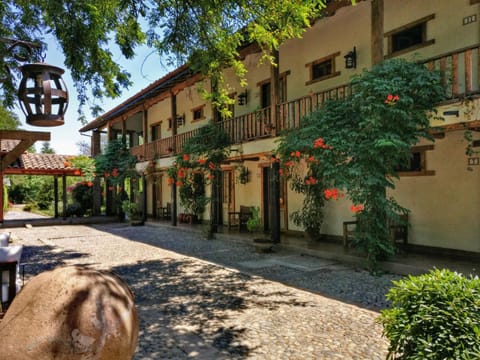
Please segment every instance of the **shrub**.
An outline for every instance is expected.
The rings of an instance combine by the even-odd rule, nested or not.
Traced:
[[[73,204],[68,204],[65,212],[67,217],[71,217],[75,216],[79,217],[83,217],[85,213],[85,209],[78,203],[71,203]]]
[[[427,274],[415,277],[411,276],[407,279],[395,281],[386,298],[392,302],[392,308],[382,311],[379,321],[384,327],[384,334],[390,341],[388,359],[480,359],[480,279],[472,277],[465,277],[460,274],[446,270],[433,270]]]

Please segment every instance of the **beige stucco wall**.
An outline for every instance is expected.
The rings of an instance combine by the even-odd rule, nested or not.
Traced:
[[[412,224],[409,235],[409,242],[413,244],[440,247],[479,252],[480,248],[480,189],[480,166],[474,166],[472,171],[468,170],[465,148],[467,144],[463,137],[464,131],[447,132],[446,137],[435,142],[433,151],[427,151],[427,157],[428,169],[436,171],[434,176],[403,177],[396,183],[396,190],[392,193],[401,205],[411,210],[410,220]],[[475,134],[476,139],[480,139],[479,135]]]

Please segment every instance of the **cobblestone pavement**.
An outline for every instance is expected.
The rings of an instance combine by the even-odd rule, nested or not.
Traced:
[[[379,313],[372,310],[388,306],[383,297],[395,275],[377,277],[332,261],[289,253],[257,254],[251,244],[226,238],[206,240],[196,233],[155,226],[131,227],[124,224],[106,224],[94,226],[57,226],[11,229],[15,243],[23,243],[25,247],[22,260],[29,263],[26,267],[26,282],[33,275],[61,265],[80,264],[113,270],[128,282],[135,294],[140,320],[140,333],[138,349],[134,359],[331,359],[382,359],[386,357],[387,341],[381,336],[382,328],[375,320]]]

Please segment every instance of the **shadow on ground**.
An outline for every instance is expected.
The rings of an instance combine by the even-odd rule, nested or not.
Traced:
[[[371,310],[377,311],[389,307],[390,303],[386,300],[385,295],[392,285],[392,280],[398,280],[403,276],[393,274],[373,275],[367,271],[336,263],[307,270],[285,265],[281,262],[268,262],[279,254],[262,254],[256,253],[253,244],[247,242],[216,239],[210,240],[205,239],[199,234],[192,232],[164,227],[147,226],[139,228],[120,224],[101,226],[99,230],[134,241],[150,245],[184,255],[190,256],[224,266],[237,269],[245,273],[251,274],[316,293],[326,297]],[[306,256],[311,263],[321,263],[327,260]],[[244,266],[248,263],[264,264],[253,267]]]
[[[67,260],[78,259],[89,255],[83,253],[70,251],[63,249],[60,251],[56,247],[48,245],[33,246],[29,245],[25,245],[23,248],[21,261],[22,265],[22,269],[25,281],[42,272],[51,270],[57,267],[67,265]],[[81,262],[79,262],[80,266]]]
[[[132,266],[121,266],[113,268],[131,287],[135,295],[140,317],[140,325],[139,356],[144,351],[152,358],[181,358],[194,355],[188,351],[197,352],[202,346],[211,347],[227,359],[244,359],[254,350],[244,342],[245,328],[227,325],[228,320],[251,308],[273,311],[283,305],[304,307],[310,304],[297,301],[294,294],[288,291],[278,292],[259,291],[265,281],[257,278],[255,289],[251,285],[252,276],[237,272],[227,271],[217,266],[188,259],[166,259],[150,261]],[[170,354],[164,354],[167,348]]]

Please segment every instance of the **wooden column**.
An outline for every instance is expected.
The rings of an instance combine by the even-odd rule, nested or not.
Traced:
[[[177,131],[177,120],[176,122],[177,111],[176,94],[171,90],[171,117],[172,125],[171,123],[173,142],[173,154],[177,154],[177,143],[176,139]],[[173,226],[177,226],[177,190],[176,185],[174,182],[171,187],[172,199],[172,207],[171,222]]]
[[[142,175],[141,180],[142,178],[142,182],[143,194],[142,192],[143,200],[143,210],[142,208],[143,216],[143,221],[146,221],[147,219],[147,180],[145,175]],[[155,204],[154,207],[155,209]]]
[[[277,129],[279,121],[279,107],[278,107],[280,100],[280,86],[279,57],[279,50],[273,50],[272,55],[276,64],[270,66],[271,78],[271,123],[273,124],[273,128],[272,135],[276,136]]]
[[[384,0],[372,0],[371,3],[371,54],[372,66],[383,61],[384,59]]]
[[[58,192],[58,176],[55,175],[54,178],[54,217],[57,218],[59,217],[58,204],[59,199]]]
[[[270,197],[269,195],[270,203],[269,205],[270,211],[271,240],[275,243],[280,243],[280,205],[279,201],[280,193],[280,182],[279,163],[275,161],[272,164],[270,171]]]
[[[63,212],[63,217],[65,220],[66,216],[67,200],[67,191],[66,176],[64,175],[62,175],[62,194]]]
[[[101,214],[102,193],[101,188],[101,180],[99,176],[96,176],[93,181],[93,186],[92,190],[93,194],[92,215],[97,216]],[[101,133],[99,130],[95,130],[92,132],[91,143],[91,156],[94,158],[101,153]]]
[[[0,192],[0,223],[3,223],[4,219],[4,204],[5,198],[4,200],[3,182],[3,177],[4,179],[3,172],[3,168],[0,167],[0,183],[2,187],[1,191]],[[1,167],[1,163],[0,165]]]

